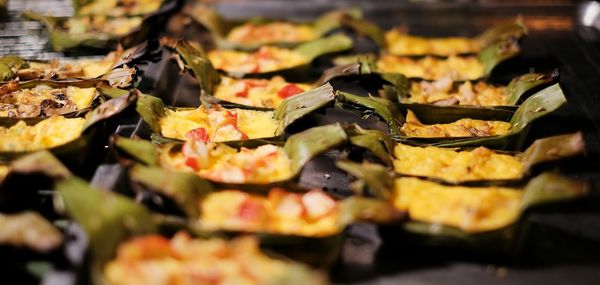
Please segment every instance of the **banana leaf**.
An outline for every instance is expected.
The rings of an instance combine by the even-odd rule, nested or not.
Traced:
[[[546,85],[557,80],[558,76],[558,71],[556,70],[551,73],[546,74],[530,73],[519,76],[515,78],[506,86],[502,87],[507,97],[505,104],[496,106],[453,105],[448,105],[432,103],[411,103],[409,99],[411,95],[411,85],[416,81],[407,79],[405,76],[399,75],[395,78],[397,82],[392,82],[393,86],[392,94],[386,95],[387,99],[396,97],[398,101],[407,109],[420,108],[431,108],[431,112],[436,112],[443,108],[456,109],[456,112],[467,112],[476,109],[481,109],[493,111],[497,109],[514,111],[525,94],[529,91],[537,87]],[[452,88],[457,88],[457,81]]]
[[[269,78],[279,74],[290,81],[299,82],[310,78],[311,64],[317,58],[326,54],[341,52],[351,49],[353,45],[352,40],[348,37],[342,34],[335,34],[330,36],[310,41],[297,46],[289,50],[303,57],[306,61],[295,66],[283,68],[278,70],[263,72],[250,73],[239,71],[231,71],[219,70],[232,77],[239,78]]]
[[[0,57],[0,81],[8,81],[18,79],[21,81],[38,80],[62,80],[85,79],[102,79],[107,80],[111,77],[122,75],[115,70],[130,72],[131,76],[135,75],[136,71],[134,68],[127,68],[127,65],[132,66],[135,64],[143,61],[149,47],[147,42],[145,42],[125,50],[120,47],[103,58],[71,59],[39,60],[29,60],[14,56],[8,56]],[[92,74],[86,75],[83,67],[83,63],[94,64],[105,68],[101,73],[96,70],[92,70]],[[126,83],[130,84],[120,87],[127,87],[133,83],[133,77]],[[67,68],[61,69],[66,66],[70,66],[72,69]]]
[[[237,108],[259,110],[273,110],[273,108],[269,108],[245,105],[227,101],[214,97],[215,90],[220,81],[221,76],[206,57],[204,50],[200,46],[185,40],[175,40],[167,38],[161,38],[162,45],[169,47],[175,51],[172,56],[176,61],[182,70],[191,70],[200,85],[201,93],[200,98],[203,105],[218,104],[227,108]],[[338,76],[344,76],[344,71],[334,69],[326,71],[328,77],[320,80],[312,85],[315,88],[324,85],[330,80]]]
[[[475,57],[477,61],[482,66],[483,72],[478,78],[469,78],[469,80],[485,79],[489,77],[494,69],[501,63],[509,59],[519,55],[521,51],[517,41],[513,39],[496,43],[487,47],[479,52]],[[400,73],[394,72],[389,72],[383,71],[378,68],[379,57],[373,54],[357,54],[359,55],[340,56],[334,59],[334,64],[340,66],[346,66],[350,67],[354,64],[360,64],[360,68],[352,68],[356,73],[347,72],[346,76],[367,75],[377,75],[386,80],[395,83]],[[437,80],[442,78],[425,78],[405,76],[412,80]],[[413,60],[419,60],[409,57],[396,56],[399,58],[405,58]],[[448,59],[435,58],[436,60],[444,61]]]
[[[132,238],[156,234],[173,228],[172,223],[166,222],[162,217],[152,213],[145,207],[136,203],[132,200],[116,193],[94,188],[79,178],[75,177],[59,182],[56,188],[55,205],[82,226],[90,241],[91,263],[91,277],[93,284],[108,284],[102,273],[102,268],[106,263],[114,258],[119,245]],[[216,235],[196,234],[194,235],[204,238],[216,238]]]
[[[331,104],[334,100],[333,88],[329,83],[322,86],[291,97],[285,100],[273,111],[258,111],[261,112],[272,112],[273,118],[279,124],[272,137],[253,138],[249,138],[247,144],[256,139],[267,140],[281,140],[285,134],[286,129],[292,124],[307,115]],[[143,119],[157,135],[162,135],[162,130],[159,122],[163,118],[167,116],[167,110],[179,111],[186,110],[194,110],[194,108],[180,108],[166,107],[159,98],[146,95],[142,95],[138,101],[137,106],[137,111]],[[226,143],[239,144],[239,141],[231,141]],[[167,138],[170,139],[178,139],[176,138]],[[242,111],[245,109],[237,109]]]
[[[497,252],[505,252],[514,250],[525,233],[523,229],[526,223],[526,218],[529,212],[535,211],[538,206],[552,205],[557,206],[561,203],[584,197],[590,192],[590,186],[588,182],[568,179],[554,173],[546,172],[532,179],[524,186],[515,189],[515,191],[522,191],[517,216],[514,221],[510,224],[494,229],[477,232],[466,231],[453,226],[410,220],[404,223],[399,227],[386,227],[379,229],[384,239],[393,238],[396,243],[400,237],[410,242],[425,245],[457,246]],[[393,189],[394,181],[393,174],[382,166],[374,164],[361,164],[348,161],[338,161],[336,165],[359,179],[359,186],[365,186],[373,195],[388,200],[392,199],[391,189]],[[444,191],[452,191],[462,186],[445,186]],[[471,191],[489,191],[493,188],[473,188]]]
[[[82,21],[85,19],[104,17],[105,16],[76,16],[71,18],[65,17],[58,17],[48,16],[32,12],[24,12],[23,16],[44,23],[50,34],[50,38],[53,50],[58,51],[66,51],[78,48],[86,48],[108,50],[114,49],[120,44],[126,48],[131,47],[144,41],[158,28],[165,22],[167,18],[178,6],[178,1],[167,1],[160,9],[148,15],[140,16],[141,23],[132,23],[131,28],[125,33],[121,35],[113,32],[115,31],[95,31],[91,30],[79,23],[75,26],[78,28],[86,28],[86,30],[81,32],[71,32],[67,26],[67,21]],[[105,18],[110,21],[115,20],[125,21],[132,18],[123,17],[113,18]]]
[[[347,108],[353,108],[366,115],[374,114],[387,123],[391,137],[398,142],[417,145],[431,145],[443,147],[453,147],[484,146],[496,149],[503,149],[518,148],[525,136],[530,123],[536,119],[554,111],[566,103],[562,90],[557,83],[540,91],[526,99],[520,107],[508,118],[500,118],[483,113],[462,113],[456,114],[451,112],[434,114],[422,119],[423,123],[449,123],[464,118],[469,118],[483,120],[501,120],[508,121],[511,127],[508,133],[503,135],[485,137],[451,138],[417,138],[405,136],[400,129],[404,123],[404,119],[400,114],[399,108],[387,99],[362,97],[345,92],[336,91],[336,101]]]
[[[76,177],[72,177],[58,182],[55,187],[55,207],[60,211],[65,213],[76,222],[81,225],[88,237],[92,258],[91,271],[94,284],[105,284],[101,272],[103,264],[113,258],[119,244],[132,237],[147,234],[156,233],[158,228],[153,219],[151,212],[144,207],[127,198],[116,193],[94,188],[82,179]]]
[[[86,107],[72,111],[67,109],[63,112],[53,112],[49,114],[42,113],[42,108],[40,104],[40,113],[36,116],[26,116],[0,117],[0,126],[10,126],[22,120],[29,124],[33,124],[50,117],[58,115],[70,118],[73,117],[79,117],[84,115],[102,103],[109,99],[129,94],[129,90],[117,88],[116,86],[128,86],[132,79],[134,69],[126,69],[116,68],[103,79],[75,80],[60,81],[48,80],[34,80],[22,82],[16,81],[5,83],[0,83],[0,89],[6,90],[5,95],[21,90],[30,89],[34,89],[40,86],[46,86],[55,89],[71,87],[84,88],[95,88],[94,94],[89,103]]]
[[[397,175],[404,176],[412,176],[429,179],[433,181],[451,185],[458,184],[469,185],[473,186],[480,185],[493,185],[512,182],[520,182],[529,177],[534,166],[539,164],[585,155],[585,142],[581,132],[576,133],[561,135],[538,139],[523,152],[496,152],[494,153],[509,155],[515,158],[522,166],[521,172],[513,178],[507,179],[497,179],[489,178],[478,179],[465,176],[454,179],[443,178],[442,176],[433,176],[423,173],[422,175],[415,172],[406,173],[396,170]],[[436,161],[436,158],[430,157],[431,161]],[[463,149],[457,149],[458,152]]]
[[[365,149],[369,151],[386,165],[392,165],[393,163],[389,153],[393,153],[393,149],[394,143],[390,137],[381,131],[364,129],[356,124],[346,127],[346,132],[349,138],[349,141],[351,145]]]
[[[221,49],[231,49],[247,51],[257,50],[264,45],[278,46],[291,48],[300,45],[309,41],[323,37],[330,32],[345,26],[358,32],[370,36],[372,33],[365,33],[364,25],[359,24],[367,21],[362,20],[362,11],[355,9],[344,9],[336,10],[323,14],[312,22],[300,23],[295,23],[284,20],[257,18],[253,18],[241,21],[233,21],[225,19],[215,10],[202,4],[195,4],[184,7],[183,13],[187,15],[194,21],[206,28],[210,33],[216,46]],[[297,41],[288,41],[264,42],[257,38],[256,42],[244,43],[228,40],[228,36],[233,30],[246,24],[259,25],[278,22],[288,23],[296,26],[301,25],[307,26],[314,34],[315,38]]]
[[[347,139],[346,131],[338,124],[312,128],[290,136],[282,147],[290,160],[290,176],[279,181],[271,181],[265,184],[259,183],[248,183],[244,184],[213,181],[213,184],[217,186],[231,189],[258,190],[267,188],[278,187],[294,188],[296,180],[305,164],[317,155],[341,145],[345,143]],[[148,141],[140,140],[134,140],[121,137],[117,137],[115,141],[117,148],[123,151],[139,161],[151,166],[167,167],[166,165],[162,165],[159,156],[159,151],[180,151],[182,143],[172,143],[158,146]],[[245,146],[251,148],[255,148],[261,145],[268,144],[268,142],[258,142],[253,146]]]
[[[138,98],[139,90],[128,91],[128,95],[111,99],[105,102],[86,115],[84,124],[80,135],[75,139],[67,143],[46,149],[66,164],[74,166],[82,166],[86,158],[83,154],[89,153],[91,144],[98,128],[102,126],[98,124],[120,113],[133,103]],[[0,162],[7,162],[32,152],[33,151],[5,151],[0,153]],[[114,93],[123,93],[124,91],[120,89],[116,91],[113,90]]]
[[[4,179],[10,179],[10,176],[17,174],[24,175],[35,173],[40,173],[56,179],[66,178],[71,175],[70,171],[55,157],[49,152],[45,150],[35,152],[21,157],[6,164],[0,165],[0,167],[6,167],[6,171],[0,174],[0,188]]]
[[[475,37],[471,38],[454,37],[448,38],[427,38],[416,36],[406,35],[409,37],[415,37],[419,44],[421,41],[431,43],[436,42],[441,45],[443,40],[450,39],[453,41],[461,40],[468,44],[469,48],[465,48],[447,51],[434,51],[430,50],[417,52],[395,50],[390,46],[393,46],[394,42],[392,38],[395,31],[388,31],[386,34],[390,39],[386,41],[388,53],[401,56],[421,56],[428,55],[439,56],[462,55],[466,55],[478,52],[482,49],[496,43],[513,39],[519,40],[527,34],[527,30],[522,21],[520,16],[516,20],[489,28],[479,35]],[[407,39],[404,39],[406,46],[411,46],[410,44],[411,38]]]

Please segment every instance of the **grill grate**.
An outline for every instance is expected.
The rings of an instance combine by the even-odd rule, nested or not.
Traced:
[[[45,29],[44,25],[38,22],[25,19],[21,16],[21,12],[26,11],[32,11],[57,16],[70,16],[74,13],[70,0],[10,0],[7,5],[8,17],[0,20],[0,56],[9,55],[16,55],[24,58],[47,59],[55,58],[64,56],[64,53],[51,52],[48,34]]]

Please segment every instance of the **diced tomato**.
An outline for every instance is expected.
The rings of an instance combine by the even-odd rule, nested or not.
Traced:
[[[208,142],[209,140],[209,136],[207,131],[205,128],[199,127],[188,132],[186,135],[187,138],[192,140],[199,141]]]
[[[237,126],[238,116],[236,112],[226,110],[225,118],[222,124],[223,126],[226,125],[232,125],[237,128]]]
[[[199,165],[197,157],[193,156],[190,156],[185,158],[185,165],[191,168],[195,171],[199,170]]]
[[[259,73],[260,71],[260,65],[258,64],[257,63],[253,69],[252,68],[252,73]]]
[[[308,192],[302,196],[302,201],[303,205],[306,210],[307,216],[312,219],[317,219],[321,217],[326,216],[334,210],[336,206],[336,202],[330,197],[320,190],[315,189]]]
[[[261,59],[268,59],[272,57],[272,54],[270,50],[265,48],[261,48],[256,54],[257,57]]]
[[[248,97],[249,89],[247,85],[245,85],[243,90],[240,91],[235,93],[235,96],[238,97],[246,98]]]
[[[288,84],[282,88],[277,94],[280,98],[284,99],[297,94],[304,92],[305,91],[294,84]]]
[[[250,222],[257,220],[260,216],[263,207],[261,203],[253,200],[254,199],[248,198],[243,202],[242,202],[238,209],[238,216],[241,220],[245,221]]]

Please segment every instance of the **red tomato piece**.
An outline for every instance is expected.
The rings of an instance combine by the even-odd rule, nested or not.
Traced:
[[[263,207],[261,203],[253,200],[249,198],[248,198],[239,206],[238,211],[238,216],[241,220],[250,222],[255,221],[258,219],[262,211]]]
[[[280,98],[284,99],[297,94],[304,92],[305,91],[294,84],[288,84],[282,88],[277,94]]]
[[[209,140],[209,135],[206,129],[201,127],[199,127],[188,132],[186,135],[187,138],[192,140],[199,141],[208,142]]]
[[[185,158],[185,165],[191,168],[195,171],[199,170],[199,166],[197,158],[193,156],[190,156]]]

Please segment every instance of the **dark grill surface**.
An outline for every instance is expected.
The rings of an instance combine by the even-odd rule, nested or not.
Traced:
[[[588,149],[587,160],[568,161],[557,166],[560,171],[571,176],[592,180],[593,197],[556,213],[537,213],[530,216],[526,236],[519,256],[499,257],[476,253],[469,254],[448,248],[424,248],[401,244],[392,246],[382,244],[376,229],[369,225],[359,225],[352,227],[344,244],[341,261],[333,268],[331,278],[334,283],[347,284],[599,284],[600,276],[600,162],[600,32],[593,27],[583,26],[585,14],[581,10],[587,3],[575,3],[567,1],[533,1],[526,3],[515,1],[461,1],[453,2],[421,1],[327,1],[323,0],[291,1],[262,0],[258,1],[228,1],[217,4],[218,10],[230,18],[245,18],[254,16],[281,17],[299,20],[311,19],[327,10],[355,5],[364,9],[366,18],[386,28],[399,25],[407,26],[412,33],[431,36],[461,35],[468,36],[475,35],[491,25],[522,15],[530,33],[523,43],[523,55],[501,66],[492,76],[495,81],[506,82],[516,75],[532,70],[541,71],[560,70],[560,82],[569,102],[567,107],[534,124],[528,138],[529,142],[544,136],[580,130],[584,132]],[[30,58],[44,59],[65,56],[50,51],[47,35],[40,23],[19,19],[19,12],[30,9],[67,16],[73,13],[68,0],[11,0],[8,5],[9,17],[0,21],[0,55],[15,54]],[[164,57],[161,62],[144,66],[145,76],[140,89],[145,92],[154,92],[171,105],[190,106],[198,104],[198,90],[187,75],[181,76],[170,61]],[[307,186],[326,185],[330,188],[344,188],[348,181],[346,175],[332,171],[332,160],[337,154],[329,153],[311,162],[302,173],[301,183]],[[118,189],[124,174],[123,170],[109,154],[102,164],[93,166],[92,184],[109,189]],[[122,135],[148,136],[148,131],[132,113],[116,126],[115,132]],[[75,278],[70,272],[58,272],[45,278],[45,284],[70,284]],[[326,180],[318,170],[331,172],[331,178]],[[345,88],[344,83],[337,83],[336,87]]]

